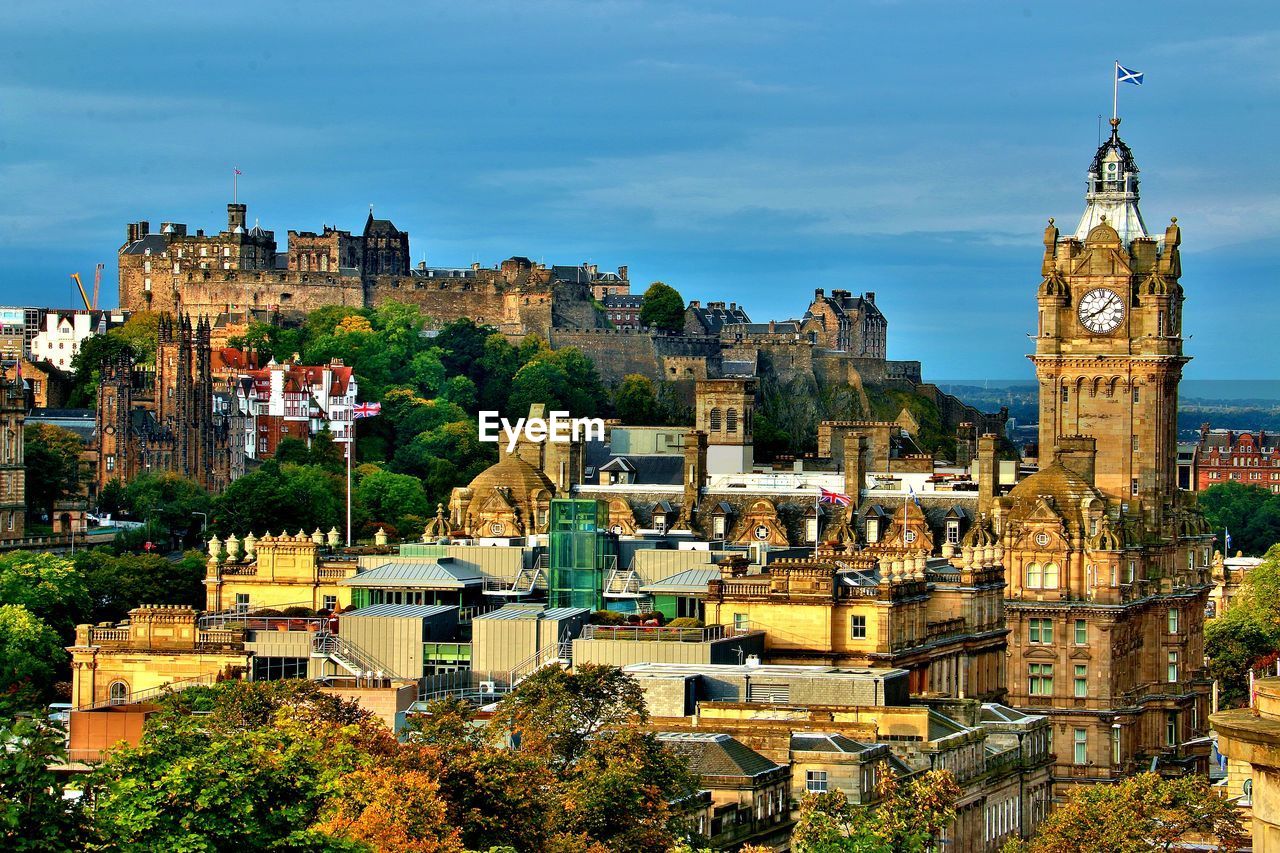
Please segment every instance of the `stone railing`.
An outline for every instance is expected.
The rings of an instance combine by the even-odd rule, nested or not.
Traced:
[[[243,642],[244,636],[241,631],[233,630],[205,630],[197,632],[197,645],[237,645]]]
[[[926,640],[933,640],[963,634],[966,629],[966,621],[964,617],[955,617],[950,619],[929,622],[926,626]]]
[[[130,636],[130,632],[129,628],[114,628],[96,627],[90,629],[89,636],[89,640],[91,644],[97,645],[109,643],[119,643],[128,642]]]
[[[715,625],[702,628],[688,628],[664,626],[624,626],[588,625],[583,628],[580,639],[587,640],[610,640],[699,643],[710,642],[738,637],[751,633],[750,627],[744,626]]]
[[[228,564],[222,566],[219,572],[221,576],[257,576],[257,564],[244,565]]]
[[[357,573],[355,564],[351,566],[337,567],[320,567],[317,571],[317,576],[318,580],[341,580],[353,576]]]

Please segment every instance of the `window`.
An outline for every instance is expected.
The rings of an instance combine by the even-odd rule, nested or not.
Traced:
[[[1026,579],[1024,586],[1031,589],[1038,589],[1043,587],[1043,575],[1041,565],[1033,562],[1027,565],[1025,572]]]
[[[733,613],[733,622],[735,631],[745,631],[749,629],[749,623],[748,614],[740,613]]]
[[[1131,480],[1131,494],[1136,497],[1139,493],[1139,481],[1136,477]]]
[[[235,600],[235,606],[237,610],[244,611],[248,609],[250,601],[250,597],[248,593],[236,593]]]
[[[1136,404],[1140,402],[1140,395],[1139,388],[1136,384],[1132,390],[1132,402]]]
[[[1138,452],[1140,448],[1140,441],[1139,436],[1136,434],[1132,436],[1132,451]]]
[[[856,639],[865,639],[867,635],[866,615],[853,615],[851,618],[851,638]]]
[[[1036,664],[1029,664],[1029,694],[1033,696],[1051,696],[1053,692],[1053,664]]]
[[[1171,609],[1168,613],[1168,632],[1171,634],[1177,634],[1179,629],[1179,611],[1175,609]]]
[[[948,520],[946,526],[946,541],[948,544],[955,545],[959,544],[960,540],[959,521],[955,520]]]
[[[108,472],[113,471],[115,467],[115,457],[112,453],[105,456],[105,467]]]
[[[806,771],[806,791],[819,793],[828,791],[828,775],[826,771]]]
[[[1044,564],[1043,575],[1043,587],[1046,589],[1056,589],[1059,584],[1059,568],[1056,563],[1051,562]]]
[[[1051,619],[1043,618],[1033,618],[1029,620],[1029,642],[1035,644],[1052,644],[1053,640],[1053,624]]]
[[[1062,402],[1068,402],[1069,398],[1069,391],[1068,387],[1064,384],[1061,389],[1061,398]]]
[[[1133,583],[1136,575],[1136,561],[1132,560],[1128,562],[1126,583]]]
[[[1111,741],[1112,761],[1113,765],[1119,765],[1121,762],[1121,727],[1117,724],[1112,726],[1111,735]]]
[[[879,520],[869,518],[866,522],[866,538],[868,543],[875,543],[879,541]]]
[[[337,595],[324,595],[322,601],[322,608],[331,611],[336,610],[337,606]]]
[[[1166,742],[1168,746],[1176,746],[1178,741],[1177,718],[1177,714],[1170,714],[1167,720],[1166,731]]]
[[[729,432],[737,432],[738,424],[738,414],[736,409],[727,409],[726,418],[726,430]]]
[[[129,689],[126,682],[117,680],[112,682],[109,687],[109,702],[113,705],[118,705],[126,703],[129,695]]]
[[[1177,683],[1179,674],[1179,655],[1177,651],[1169,651],[1167,661],[1167,681],[1170,683]]]
[[[1087,730],[1079,728],[1074,729],[1073,746],[1073,763],[1077,765],[1084,765],[1088,763],[1087,740]]]
[[[1085,645],[1088,641],[1088,630],[1087,621],[1083,619],[1076,619],[1074,622],[1074,642],[1078,645]]]
[[[713,432],[717,432],[721,430],[721,410],[718,408],[712,408],[709,415],[709,429]]]
[[[1088,688],[1087,665],[1080,665],[1078,664],[1074,666],[1074,696],[1077,698],[1086,698],[1088,695]]]

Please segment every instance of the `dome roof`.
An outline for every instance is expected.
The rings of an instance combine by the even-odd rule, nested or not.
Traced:
[[[1013,514],[1025,514],[1033,509],[1041,497],[1050,498],[1056,512],[1066,520],[1078,523],[1082,521],[1081,511],[1084,501],[1092,499],[1101,500],[1100,493],[1081,476],[1058,461],[1054,462],[1018,483],[1007,495],[1014,503]]]
[[[554,487],[550,480],[539,470],[512,453],[505,457],[476,476],[469,485],[473,495],[473,500],[482,500],[487,498],[495,487],[510,489],[516,501],[523,503],[531,493],[541,488],[554,493]]]

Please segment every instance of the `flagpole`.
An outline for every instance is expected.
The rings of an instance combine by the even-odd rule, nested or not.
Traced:
[[[820,538],[820,509],[822,490],[820,485],[815,500],[815,539],[813,547],[813,552],[815,561],[818,556],[818,545]]]
[[[346,543],[348,548],[352,546],[351,525],[351,460],[354,441],[354,419],[348,437],[346,459]]]
[[[1118,90],[1119,68],[1118,60],[1114,62],[1113,75],[1113,121],[1118,117]]]
[[[238,203],[238,177],[239,171],[237,166],[233,166],[233,204]]]

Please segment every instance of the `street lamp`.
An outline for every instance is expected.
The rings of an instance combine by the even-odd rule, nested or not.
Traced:
[[[201,529],[202,533],[207,532],[207,523],[208,517],[207,513],[200,511],[192,511],[191,514],[200,516],[202,519],[202,527]]]

